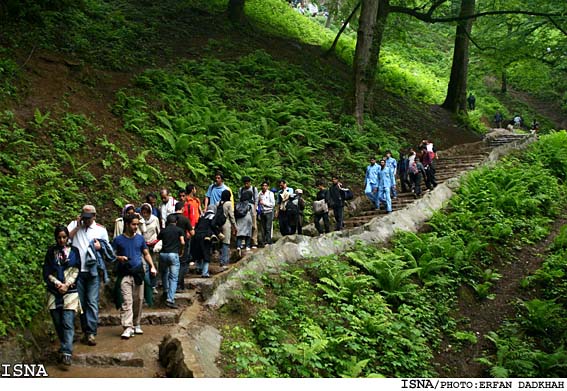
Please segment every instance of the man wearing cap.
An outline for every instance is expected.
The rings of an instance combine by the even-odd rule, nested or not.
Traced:
[[[100,278],[97,270],[88,267],[86,263],[87,254],[91,241],[94,241],[94,246],[97,251],[101,249],[100,241],[103,240],[108,243],[109,239],[107,231],[104,226],[100,225],[95,222],[96,216],[96,208],[92,205],[85,205],[77,219],[68,225],[69,235],[72,240],[72,245],[78,248],[81,261],[81,266],[79,276],[77,280],[77,286],[80,300],[83,311],[80,317],[81,327],[83,334],[82,342],[92,346],[96,345],[96,339],[98,320],[98,308],[99,298]]]
[[[251,192],[251,197],[250,202],[252,205],[251,215],[252,217],[252,230],[251,235],[252,249],[256,249],[258,245],[257,215],[258,201],[259,203],[258,191],[256,187],[251,186],[251,178],[248,176],[244,176],[242,179],[244,185],[239,190],[239,200],[241,199],[244,192]]]
[[[284,179],[280,179],[279,184],[280,189],[277,194],[277,198],[276,200],[277,206],[275,212],[275,218],[278,219],[279,224],[280,232],[282,236],[291,235],[291,227],[289,224],[288,213],[286,209],[286,205],[290,197],[294,195],[294,191],[293,188],[289,187]]]

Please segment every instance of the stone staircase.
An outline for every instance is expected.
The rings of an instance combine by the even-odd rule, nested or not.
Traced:
[[[526,139],[527,134],[512,134],[499,132],[487,138],[481,142],[454,147],[451,150],[438,152],[438,158],[435,163],[436,165],[436,178],[438,185],[450,178],[457,176],[462,173],[472,170],[483,163],[493,149],[500,146],[517,142],[521,142]],[[386,210],[377,210],[373,204],[364,196],[359,200],[357,210],[344,220],[344,228],[348,229],[364,225],[373,219],[386,214]],[[402,209],[414,203],[417,200],[412,192],[401,193],[399,183],[397,184],[398,193],[397,199],[392,199],[392,207],[394,211]],[[422,196],[429,191],[425,187],[424,181],[422,179]]]
[[[95,378],[116,378],[179,377],[216,377],[221,376],[213,361],[220,346],[220,334],[212,327],[200,321],[199,316],[207,306],[202,304],[216,293],[216,288],[226,283],[229,278],[259,257],[265,260],[272,259],[277,251],[285,251],[287,240],[282,240],[274,246],[248,254],[240,261],[234,252],[229,270],[222,271],[215,257],[211,260],[210,271],[212,278],[200,278],[191,268],[185,279],[186,290],[176,293],[176,302],[180,308],[175,310],[165,307],[161,297],[161,290],[154,297],[155,302],[152,308],[144,307],[142,322],[144,333],[122,341],[119,312],[112,307],[101,308],[96,346],[87,346],[79,343],[80,331],[76,333],[77,340],[74,344],[73,365],[68,368],[59,367],[55,361],[58,342],[54,342],[50,352],[42,360],[50,377]],[[437,164],[437,180],[439,184],[462,173],[473,169],[483,162],[495,147],[525,140],[525,135],[506,135],[488,138],[484,141],[439,152]],[[331,240],[335,234],[350,235],[347,231],[350,227],[353,234],[363,232],[360,226],[371,223],[374,218],[386,215],[385,211],[377,210],[364,196],[351,201],[358,206],[345,222],[345,231],[329,234]],[[400,210],[417,202],[412,193],[399,193],[393,204],[394,210]],[[312,240],[326,240],[322,237]]]
[[[159,353],[160,345],[166,336],[179,325],[181,317],[193,306],[197,306],[203,295],[210,295],[214,286],[214,278],[204,279],[194,273],[194,268],[191,268],[185,279],[185,290],[176,293],[175,300],[179,307],[178,309],[171,309],[165,306],[161,296],[161,288],[154,296],[154,305],[150,308],[144,303],[141,325],[144,332],[126,340],[121,339],[122,330],[119,311],[113,307],[100,308],[99,323],[96,346],[88,346],[79,342],[81,334],[77,319],[73,358],[73,366],[66,368],[56,363],[58,345],[58,341],[54,342],[50,350],[41,361],[46,364],[46,370],[50,377],[89,378],[133,378],[166,377],[168,373],[159,361]],[[218,266],[213,264],[209,272],[214,275],[223,273]]]

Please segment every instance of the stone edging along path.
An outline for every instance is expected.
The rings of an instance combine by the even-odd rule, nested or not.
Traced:
[[[257,278],[266,273],[277,273],[283,265],[309,258],[314,258],[341,253],[353,249],[357,242],[376,245],[386,243],[394,234],[397,229],[415,232],[427,221],[431,218],[434,212],[442,208],[453,195],[465,176],[466,170],[456,176],[447,180],[421,198],[404,208],[385,215],[379,216],[362,226],[314,237],[295,235],[284,237],[271,246],[249,255],[244,258],[226,273],[215,277],[214,284],[201,292],[205,306],[211,309],[218,309],[230,301],[234,291],[240,289],[243,281]],[[160,360],[167,369],[167,375],[177,377],[221,377],[221,370],[216,367],[215,360],[219,352],[222,337],[219,331],[210,325],[199,324],[197,317],[199,309],[195,308],[184,315],[187,320],[181,320],[178,326],[164,340],[160,346]],[[520,139],[495,147],[478,167],[493,165],[502,157],[514,150],[523,149],[535,140],[534,136]],[[493,139],[499,135],[498,131],[488,135],[487,140]]]

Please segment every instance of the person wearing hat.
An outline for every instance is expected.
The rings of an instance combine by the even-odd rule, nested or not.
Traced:
[[[288,187],[286,182],[283,178],[279,182],[280,189],[277,193],[277,197],[276,202],[277,204],[275,212],[275,218],[278,219],[280,232],[282,236],[291,235],[292,233],[292,229],[290,225],[288,216],[289,212],[286,208],[288,201],[294,194],[294,190],[290,187]]]
[[[89,268],[86,263],[87,254],[91,241],[94,241],[94,246],[97,251],[102,248],[100,241],[104,240],[109,244],[109,238],[106,228],[95,221],[96,217],[96,208],[92,205],[86,205],[82,207],[82,212],[77,218],[68,225],[69,236],[72,241],[72,245],[78,248],[81,262],[80,271],[77,281],[77,287],[83,312],[80,317],[81,324],[81,328],[83,332],[82,342],[91,346],[96,345],[96,337],[97,333],[100,278],[97,269]]]
[[[242,177],[243,185],[238,191],[240,201],[244,192],[249,192],[251,196],[249,201],[252,206],[252,215],[251,213],[252,220],[252,224],[251,241],[252,249],[256,249],[258,245],[258,236],[257,217],[257,213],[259,198],[259,193],[257,188],[251,185],[251,177],[247,176]]]
[[[289,222],[292,227],[292,234],[296,232],[300,235],[302,234],[302,227],[304,219],[304,214],[305,202],[303,198],[303,189],[296,189],[295,192],[298,208],[298,212],[296,216],[295,221]]]

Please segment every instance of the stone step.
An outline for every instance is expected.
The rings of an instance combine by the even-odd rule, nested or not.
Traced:
[[[115,373],[117,378],[121,372],[123,378],[131,375],[135,377],[149,377],[162,376],[164,372],[158,361],[158,346],[163,337],[169,333],[171,326],[165,325],[147,325],[143,327],[144,333],[136,335],[127,340],[121,339],[122,327],[120,326],[99,328],[96,339],[97,346],[88,346],[78,342],[74,342],[73,365],[63,372],[55,362],[58,342],[54,342],[51,348],[52,352],[46,359],[49,368],[53,370],[53,377],[84,377],[86,372],[88,377],[113,377]]]
[[[167,307],[163,308],[160,305],[159,300],[155,300],[154,307],[150,308],[145,305],[142,311],[141,325],[171,325],[178,322],[181,311],[181,309],[177,310],[168,308]],[[118,326],[121,324],[119,310],[113,308],[100,313],[99,314],[99,327]]]

